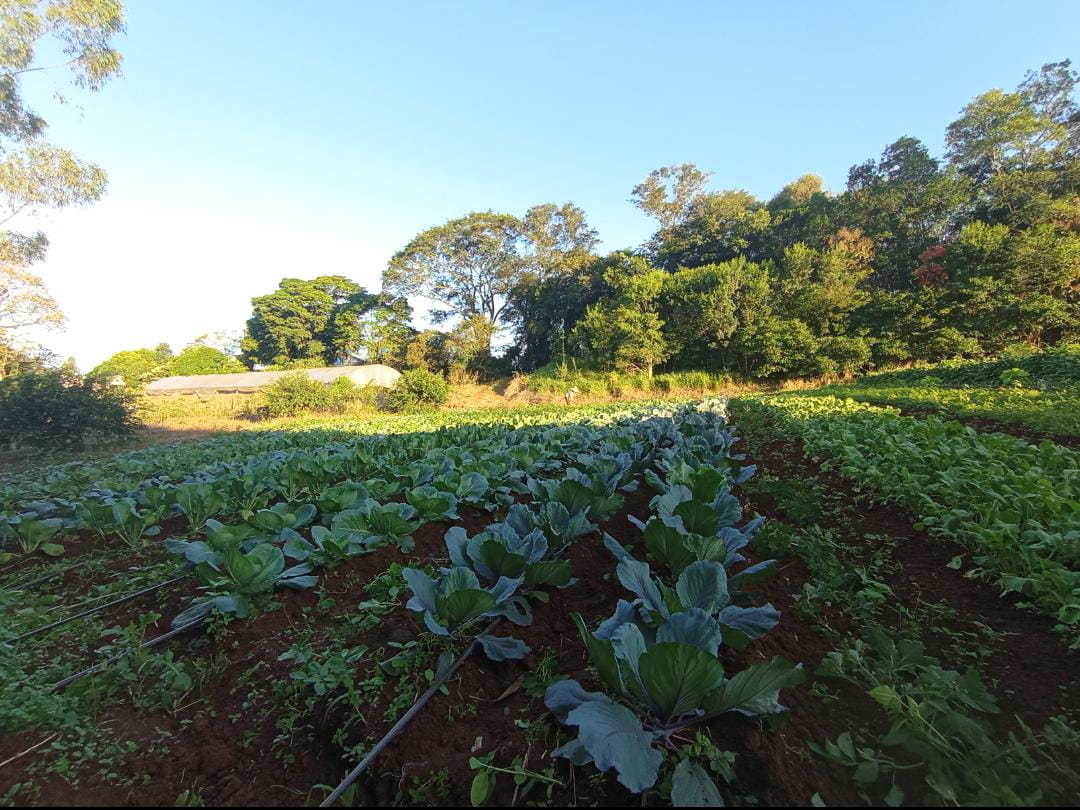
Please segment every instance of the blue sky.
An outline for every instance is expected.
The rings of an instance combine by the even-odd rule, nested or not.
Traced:
[[[1080,58],[1080,2],[731,3],[310,2],[276,0],[132,0],[124,39],[125,75],[97,94],[72,94],[73,103],[58,109],[48,102],[51,91],[64,86],[61,74],[31,78],[25,92],[51,123],[51,139],[102,165],[110,175],[110,194],[94,207],[48,215],[41,222],[53,244],[41,273],[69,316],[68,329],[44,341],[86,369],[115,351],[168,341],[177,349],[202,332],[242,328],[252,296],[271,291],[281,277],[341,273],[376,290],[386,260],[419,230],[476,209],[521,213],[536,203],[572,201],[584,208],[607,249],[637,245],[651,233],[651,223],[627,202],[631,188],[655,167],[689,160],[714,173],[713,188],[744,188],[765,198],[802,173],[817,172],[831,189],[842,190],[848,169],[904,134],[919,137],[940,155],[945,127],[974,95],[994,87],[1015,88],[1027,70],[1064,58]]]

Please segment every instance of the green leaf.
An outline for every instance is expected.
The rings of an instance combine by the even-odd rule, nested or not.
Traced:
[[[696,560],[695,555],[686,547],[685,538],[677,529],[668,526],[658,519],[653,518],[647,525],[644,534],[646,548],[652,557],[668,566],[676,574],[680,574],[685,568]]]
[[[726,571],[721,563],[709,560],[701,560],[690,564],[681,573],[676,584],[676,591],[683,605],[687,607],[695,607],[709,613],[728,604],[729,597]]]
[[[641,793],[655,784],[663,755],[652,747],[652,734],[643,729],[637,716],[627,708],[607,701],[589,701],[570,712],[567,719],[568,724],[578,726],[580,741],[600,771],[616,770],[619,782],[634,793]]]
[[[574,613],[573,619],[578,628],[579,632],[587,647],[592,661],[605,685],[617,694],[624,695],[624,689],[618,663],[616,659],[612,642],[596,638],[588,629],[580,614]]]
[[[437,600],[438,608],[438,616],[454,628],[496,609],[496,598],[486,591],[474,589],[453,592]]]
[[[708,505],[695,500],[690,500],[679,504],[674,511],[674,515],[682,519],[683,524],[688,532],[707,537],[714,537],[720,528],[718,514]]]
[[[563,587],[569,584],[572,578],[571,562],[567,560],[544,560],[530,565],[526,568],[524,584],[527,587],[549,586],[556,587]]]
[[[672,780],[671,800],[674,807],[724,807],[724,802],[713,780],[703,768],[688,759],[683,759],[676,767]]]
[[[804,670],[777,656],[768,663],[756,664],[737,674],[708,696],[704,705],[706,712],[711,715],[734,710],[750,715],[776,714],[784,710],[778,699],[779,690],[801,684],[805,679]]]
[[[50,543],[45,543],[40,546],[41,551],[45,554],[49,556],[55,557],[63,555],[65,552],[65,548],[63,545]]]
[[[723,667],[715,656],[697,647],[671,642],[658,643],[642,655],[638,662],[640,677],[643,687],[656,705],[661,718],[666,720],[688,714],[701,706],[707,694],[722,686],[724,672]]]
[[[483,806],[488,800],[494,791],[495,783],[490,771],[486,769],[482,769],[475,775],[471,785],[470,796],[472,806],[477,807]],[[471,766],[475,758],[469,761]]]

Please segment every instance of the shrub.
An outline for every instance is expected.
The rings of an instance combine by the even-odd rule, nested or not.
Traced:
[[[271,383],[263,392],[261,405],[259,409],[263,415],[270,417],[282,417],[295,415],[303,412],[327,409],[331,404],[330,386],[311,378],[301,370],[283,376]]]
[[[388,410],[399,412],[437,407],[447,401],[449,393],[449,384],[442,376],[423,369],[413,369],[403,373],[387,396],[385,406]]]
[[[132,425],[131,404],[125,396],[82,379],[68,370],[59,369],[23,373],[0,380],[0,445],[12,447],[34,447],[46,449],[79,449],[90,439],[109,439],[122,437],[130,433]]]
[[[339,413],[344,413],[357,406],[372,409],[377,408],[378,396],[378,387],[370,383],[360,387],[351,379],[347,377],[339,377],[328,385],[327,404],[329,409]]]

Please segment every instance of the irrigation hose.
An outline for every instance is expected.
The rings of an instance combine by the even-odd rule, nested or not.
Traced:
[[[110,657],[110,658],[65,678],[53,686],[50,691],[57,692],[61,691],[72,683],[84,677],[94,674],[99,671],[131,654],[131,650]],[[147,649],[169,640],[189,630],[195,629],[206,623],[207,617],[202,617],[141,644],[138,649]]]
[[[20,592],[33,586],[75,570],[89,564],[90,560],[85,560],[65,568],[42,576],[28,582],[20,584],[15,587],[7,589],[10,592]]]
[[[15,643],[69,623],[105,610],[109,608],[129,601],[145,594],[150,593],[187,578],[184,574],[119,598],[100,606],[86,610],[82,612],[6,640],[2,643]]]
[[[454,663],[448,668],[395,724],[375,746],[320,805],[320,807],[330,807],[336,804],[344,793],[359,777],[376,757],[404,728],[455,673],[475,650],[479,642],[475,637]],[[481,635],[488,633],[497,626],[500,620],[496,618]]]

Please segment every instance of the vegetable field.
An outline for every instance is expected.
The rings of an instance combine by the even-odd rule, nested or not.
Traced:
[[[1080,800],[1077,649],[1080,645],[1080,505],[1076,451],[829,396],[780,396],[676,403],[509,409],[337,421],[159,448],[0,478],[0,674],[0,795],[6,805],[604,805],[1077,804]]]

